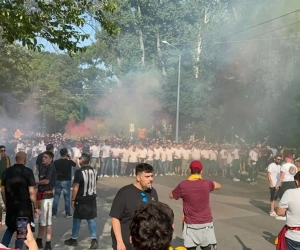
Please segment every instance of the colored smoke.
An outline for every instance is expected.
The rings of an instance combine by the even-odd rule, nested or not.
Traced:
[[[90,118],[86,118],[82,123],[76,124],[75,119],[71,118],[68,122],[65,127],[65,131],[68,135],[69,138],[73,139],[86,138],[90,138],[95,136],[98,137],[105,135],[106,135],[107,131],[105,129],[105,124],[104,120],[100,118],[96,118],[92,119]]]

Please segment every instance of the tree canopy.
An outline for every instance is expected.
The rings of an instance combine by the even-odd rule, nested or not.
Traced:
[[[94,21],[99,22],[102,28],[110,34],[114,34],[118,33],[118,28],[112,22],[107,19],[106,14],[115,11],[116,5],[113,1],[107,0],[94,1],[86,0],[72,1],[74,0],[54,0],[50,1],[40,0],[35,1],[25,0],[0,1],[0,33],[1,37],[10,43],[20,41],[22,45],[34,50],[36,49],[40,51],[43,46],[41,39],[58,46],[59,50],[64,50],[70,53],[76,53],[84,50],[83,46],[80,46],[80,43],[89,38],[91,34],[87,34],[81,29],[86,25]]]
[[[273,142],[298,144],[300,92],[299,75],[299,41],[300,1],[292,0],[287,5],[285,0],[240,0],[236,1],[204,0],[159,0],[155,1],[139,0],[116,0],[113,14],[106,10],[105,19],[120,29],[113,37],[109,28],[97,29],[96,42],[87,48],[85,52],[71,58],[66,55],[44,52],[32,52],[17,45],[5,45],[1,50],[1,59],[0,85],[8,93],[25,102],[29,93],[47,96],[39,101],[37,120],[41,122],[41,114],[45,111],[49,114],[48,129],[54,132],[54,125],[49,123],[56,119],[56,130],[62,129],[72,114],[80,120],[82,105],[84,117],[93,116],[103,117],[109,122],[111,130],[115,131],[120,127],[128,131],[128,123],[146,127],[150,130],[162,130],[161,126],[166,123],[174,129],[175,123],[179,52],[161,41],[166,41],[177,48],[182,55],[180,101],[180,136],[185,138],[194,133],[199,137],[220,141],[231,141],[236,134],[250,141],[260,140],[268,135]]]

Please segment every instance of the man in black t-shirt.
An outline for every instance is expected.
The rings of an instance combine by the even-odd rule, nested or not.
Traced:
[[[44,234],[46,229],[46,244],[44,250],[52,250],[51,246],[52,226],[52,214],[53,196],[54,198],[53,191],[56,180],[56,170],[54,165],[52,162],[54,157],[53,153],[49,151],[45,151],[43,156],[42,163],[38,168],[38,174],[39,180],[37,183],[38,187],[37,202],[39,207],[40,205],[41,212],[39,224],[38,236],[36,240],[37,244],[39,248],[43,248],[42,238]]]
[[[138,205],[149,202],[154,202],[158,201],[157,191],[152,187],[153,177],[153,167],[146,163],[141,163],[136,166],[135,170],[136,178],[136,183],[125,186],[119,190],[113,201],[110,213],[112,224],[111,237],[112,235],[112,246],[114,250],[118,249],[123,250],[132,250],[132,246],[130,242],[130,225],[132,218],[132,216]]]
[[[73,220],[72,235],[70,239],[64,241],[64,244],[70,246],[78,246],[77,239],[79,235],[80,227],[82,218],[87,220],[91,238],[92,240],[91,244],[90,249],[98,249],[97,232],[97,227],[95,218],[97,217],[96,191],[97,187],[97,171],[92,168],[89,165],[91,158],[89,154],[83,153],[79,159],[79,163],[81,168],[76,171],[73,183],[72,202],[72,206],[74,210]]]
[[[40,153],[37,157],[36,162],[36,166],[34,170],[34,172],[38,171],[39,167],[42,166],[43,163],[42,163],[44,155],[44,152]],[[46,152],[50,152],[53,153],[54,149],[54,145],[52,144],[48,144],[46,147]],[[53,160],[52,161],[53,163]]]
[[[66,218],[70,218],[72,217],[71,212],[71,206],[70,195],[71,191],[72,173],[72,168],[76,167],[76,163],[69,159],[68,152],[67,148],[62,148],[60,151],[61,158],[55,161],[54,162],[55,167],[57,176],[55,186],[55,190],[53,206],[52,212],[53,218],[55,218],[57,214],[59,200],[61,195],[62,190],[63,191],[65,206]]]
[[[33,215],[33,208],[36,213],[40,213],[36,206],[36,193],[35,188],[36,184],[34,176],[33,171],[25,166],[27,160],[27,156],[25,152],[18,152],[16,156],[16,164],[5,170],[2,177],[2,182],[1,193],[6,210],[6,216],[5,223],[7,227],[1,242],[7,247],[10,243],[11,239],[13,235],[16,230],[16,221],[18,217],[27,217],[29,223],[34,222]],[[17,239],[15,243],[15,248],[18,248],[22,249],[23,241]],[[32,227],[33,233],[35,229]]]

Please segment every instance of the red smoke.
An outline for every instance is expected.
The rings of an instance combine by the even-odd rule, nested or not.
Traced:
[[[71,118],[68,122],[65,127],[65,130],[69,137],[73,139],[84,138],[88,138],[102,135],[105,126],[104,121],[103,119],[99,118],[89,119],[91,118],[86,118],[82,123],[78,124],[75,123],[75,119]]]

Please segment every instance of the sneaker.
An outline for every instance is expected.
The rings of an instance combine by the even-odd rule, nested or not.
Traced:
[[[234,178],[233,181],[238,182],[241,180],[237,178]]]
[[[117,175],[115,175],[115,177],[120,177]]]
[[[106,178],[110,176],[106,175],[104,175],[105,178],[106,176]]]
[[[92,240],[91,244],[90,249],[98,249],[98,241],[96,239],[92,239]]]
[[[250,181],[250,185],[255,185],[259,184],[255,181],[251,182]]]
[[[67,219],[74,217],[70,214],[69,214],[64,217]]]
[[[285,221],[286,220],[286,216],[277,216],[275,217],[277,220],[281,220]]]
[[[101,179],[103,176],[104,175],[100,175]]]
[[[70,246],[78,246],[77,240],[75,239],[70,238],[70,239],[64,241],[64,244]]]
[[[250,182],[251,182],[251,179],[249,178],[245,181]]]
[[[36,242],[39,249],[43,249],[43,246],[42,239],[36,238]]]
[[[52,250],[52,248],[50,244],[46,244],[43,250]]]
[[[55,219],[56,217],[56,215],[52,215],[52,218]]]
[[[277,217],[277,216],[276,212],[271,212],[269,213],[271,217]]]

